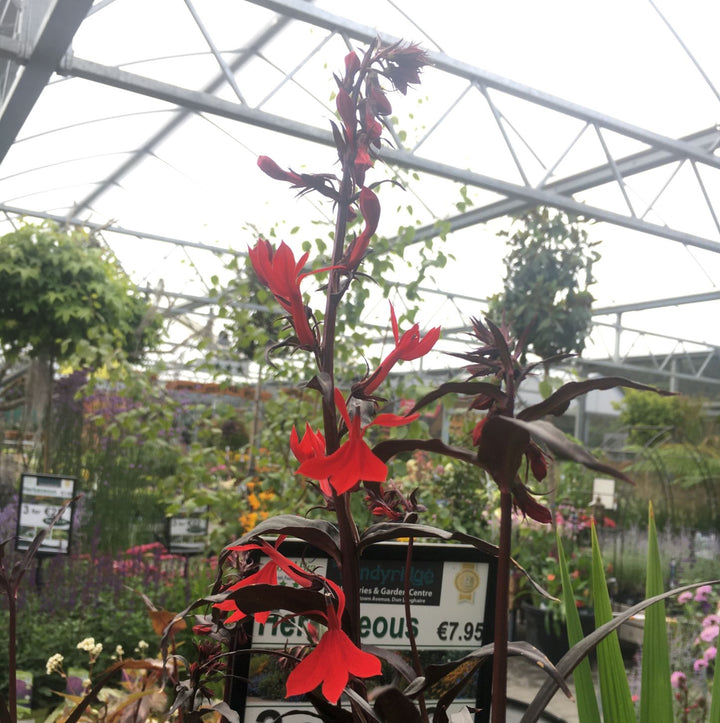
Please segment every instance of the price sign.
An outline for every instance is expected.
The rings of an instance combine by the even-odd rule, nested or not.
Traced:
[[[438,627],[436,632],[439,639],[444,642],[454,642],[458,641],[463,644],[472,643],[476,643],[481,644],[483,639],[483,623],[479,622],[474,625],[471,621],[462,624],[457,621],[442,621]]]
[[[371,547],[364,554],[360,568],[360,633],[362,643],[401,652],[409,650],[411,635],[421,655],[434,655],[443,662],[462,655],[492,641],[496,560],[467,546],[415,543],[410,568],[406,569],[407,545],[383,543]],[[309,643],[302,619],[284,616],[283,611],[277,611],[266,624],[253,624],[252,647],[284,649]],[[292,711],[300,723],[306,723],[300,711],[308,710],[307,721],[315,720],[311,704],[283,701],[284,687],[279,683],[274,701],[262,692],[262,686],[256,690],[251,687],[243,704],[245,723],[277,719],[278,715]],[[298,542],[285,542],[280,549],[288,558],[341,585],[341,575],[334,561]],[[458,701],[451,713],[466,706],[482,708],[475,721],[484,721],[489,707],[489,674],[491,666],[483,666],[475,694]],[[234,672],[245,679],[256,680],[255,667],[266,672],[274,667],[272,656],[237,656],[238,660],[250,660],[248,670]],[[280,570],[277,579],[282,584],[293,584]],[[410,602],[410,618],[405,613],[405,596]]]

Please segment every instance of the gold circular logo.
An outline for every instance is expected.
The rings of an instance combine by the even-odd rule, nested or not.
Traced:
[[[461,568],[455,577],[454,584],[459,593],[459,600],[472,600],[474,591],[479,587],[480,581],[480,577],[475,568],[474,563],[462,563]]]

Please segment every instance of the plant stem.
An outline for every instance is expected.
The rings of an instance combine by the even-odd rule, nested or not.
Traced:
[[[410,537],[408,541],[408,546],[405,565],[404,582],[404,607],[407,632],[410,645],[413,664],[415,672],[418,676],[422,675],[423,671],[418,652],[415,636],[413,632],[409,591],[414,537]],[[418,699],[422,720],[427,721],[428,717],[424,694],[421,693]]]
[[[12,590],[9,590],[7,595],[9,616],[8,627],[8,660],[9,664],[8,677],[9,682],[8,699],[8,710],[12,720],[17,720],[17,712],[16,689],[17,682],[16,669],[17,664],[16,637],[16,628],[17,624],[16,620],[17,604],[16,597]]]
[[[350,509],[350,494],[333,495],[340,538],[342,585],[346,598],[346,609],[349,622],[348,634],[353,643],[359,646],[360,636],[359,565],[357,551],[359,534]],[[326,444],[326,454],[330,455],[340,447],[337,423],[337,414],[334,401],[334,349],[337,309],[341,296],[338,270],[332,269],[329,274],[326,308],[323,330],[323,338],[320,356],[320,371],[326,373],[331,382],[330,394],[323,397],[323,422]],[[342,257],[348,219],[348,211],[353,187],[350,169],[345,168],[341,182],[335,230],[332,264],[336,266]]]
[[[501,488],[500,511],[501,509],[496,600],[492,692],[491,715],[491,723],[505,723],[507,691],[507,660],[508,630],[509,578],[512,523],[512,492]]]

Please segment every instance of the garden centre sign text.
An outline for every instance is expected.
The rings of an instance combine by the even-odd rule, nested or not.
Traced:
[[[418,649],[426,654],[443,651],[442,660],[446,661],[492,641],[496,560],[469,546],[433,544],[414,544],[410,568],[406,569],[407,544],[382,543],[367,549],[360,564],[361,643],[402,652],[410,649],[410,633],[414,638]],[[309,704],[284,701],[284,683],[278,682],[274,689],[266,682],[273,677],[282,682],[284,676],[267,671],[275,666],[271,656],[252,655],[247,676],[250,681],[244,708],[244,723],[264,723],[292,710],[314,710]],[[281,611],[264,624],[253,624],[252,648],[290,648],[307,643],[307,634],[301,620],[283,617]],[[296,563],[308,566],[319,574],[339,583],[341,579],[336,562],[310,550],[304,543],[286,542],[281,548],[283,554]],[[456,709],[466,705],[489,708],[489,700],[481,700],[489,690],[488,680],[478,680],[478,686],[464,700],[458,699]],[[409,623],[405,612],[405,581],[411,612]],[[278,581],[284,584],[293,584],[291,580],[278,571]],[[318,720],[313,717],[292,716],[300,723]]]

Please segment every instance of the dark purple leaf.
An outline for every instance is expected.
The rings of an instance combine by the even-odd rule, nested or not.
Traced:
[[[427,537],[441,539],[447,541],[452,540],[470,545],[483,552],[494,557],[498,556],[498,547],[474,536],[458,532],[450,532],[429,525],[399,522],[383,522],[375,524],[368,528],[361,534],[358,549],[360,553],[372,544],[404,537]]]
[[[349,698],[354,708],[358,708],[362,710],[363,714],[363,720],[376,723],[384,723],[384,718],[382,721],[377,716],[370,705],[365,699],[349,686],[347,686],[344,690],[345,695]]]
[[[419,711],[403,692],[393,685],[388,685],[374,691],[374,710],[378,717],[374,717],[375,720],[380,720],[384,723],[422,723],[423,720]]]
[[[201,714],[206,711],[218,711],[223,717],[226,720],[230,723],[241,723],[238,713],[231,709],[227,703],[223,702],[218,702],[209,709],[203,708],[197,712]]]
[[[439,439],[410,439],[386,440],[375,445],[372,450],[375,455],[385,462],[398,454],[420,450],[440,454],[478,466],[475,452],[463,448],[447,445]]]
[[[502,420],[501,424],[522,428],[532,436],[541,441],[558,457],[579,463],[588,468],[627,482],[633,484],[632,480],[619,470],[612,466],[602,463],[583,447],[570,441],[562,432],[549,422],[541,420],[529,422],[514,418],[497,416],[496,420]]]
[[[504,405],[507,400],[507,395],[496,385],[486,382],[466,381],[464,382],[448,382],[441,385],[437,388],[417,401],[409,414],[411,414],[426,406],[432,402],[448,394],[478,395],[483,394],[497,401],[500,405]]]
[[[322,593],[316,590],[301,588],[296,588],[284,585],[252,584],[229,593],[223,593],[205,598],[205,602],[210,603],[219,602],[226,599],[231,599],[235,601],[239,609],[249,615],[270,610],[283,610],[302,615],[325,609],[327,604],[327,597]],[[309,615],[315,619],[324,623],[325,619],[321,617]]]
[[[488,471],[500,488],[509,491],[515,481],[525,453],[530,442],[530,437],[528,431],[518,426],[509,426],[505,422],[513,419],[502,415],[493,415],[486,418],[477,446],[477,464]]]
[[[252,543],[259,537],[266,535],[284,535],[296,537],[321,550],[329,556],[339,562],[340,558],[339,546],[340,542],[337,528],[329,522],[322,520],[311,520],[297,515],[285,514],[263,520],[251,531],[226,547],[221,555],[221,559],[225,558],[229,552],[228,548]]]
[[[407,695],[415,696],[439,682],[452,673],[460,666],[468,662],[474,662],[478,665],[494,654],[494,644],[488,644],[459,659],[446,663],[426,666],[424,678],[411,683],[405,691]],[[547,672],[554,685],[554,693],[560,688],[570,697],[572,696],[559,667],[555,667],[543,653],[528,643],[522,641],[518,642],[508,642],[508,655],[524,657]]]
[[[500,357],[504,369],[507,376],[512,375],[514,367],[514,361],[510,352],[507,341],[501,329],[487,318],[485,320],[488,328],[492,334],[494,342]]]
[[[385,661],[397,672],[404,677],[406,681],[410,681],[414,679],[416,674],[412,667],[408,663],[400,654],[390,650],[370,645],[363,645],[363,650]]]
[[[654,387],[639,383],[620,377],[603,377],[579,382],[570,382],[564,385],[543,401],[525,409],[518,413],[517,418],[527,421],[537,420],[547,415],[559,416],[567,410],[571,401],[576,398],[595,390],[605,390],[622,387],[646,391],[652,391],[664,396],[670,396],[674,394]]]

